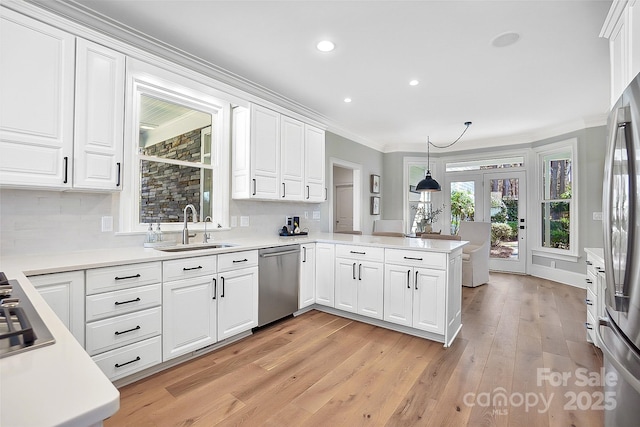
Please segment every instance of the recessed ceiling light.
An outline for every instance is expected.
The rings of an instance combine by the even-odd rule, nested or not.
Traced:
[[[345,104],[346,103],[348,103],[352,102],[352,99],[348,97],[344,99]]]
[[[517,32],[505,32],[495,37],[490,43],[495,47],[505,47],[511,45],[515,43],[519,40],[520,36]]]
[[[333,50],[334,50],[335,46],[333,42],[326,40],[322,40],[324,41],[320,41],[317,45],[317,49],[323,52],[329,52]]]
[[[419,81],[414,79],[413,81],[412,79],[409,83],[410,86],[417,86],[419,83]]]

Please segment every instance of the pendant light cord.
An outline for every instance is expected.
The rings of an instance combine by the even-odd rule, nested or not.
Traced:
[[[459,141],[466,132],[471,124],[473,123],[469,121],[468,121],[464,123],[466,127],[458,138],[449,144],[440,146],[433,143],[429,140],[429,136],[427,139],[428,147],[429,149],[429,145],[431,145],[435,147],[440,149],[444,149],[448,148],[452,146]]]

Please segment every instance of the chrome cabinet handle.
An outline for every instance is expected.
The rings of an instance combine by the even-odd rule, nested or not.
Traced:
[[[354,254],[365,255],[366,255],[366,252],[350,251],[350,253]]]
[[[418,290],[418,275],[419,273],[416,269],[415,276],[415,289]]]
[[[215,300],[217,297],[217,279],[215,278],[212,279],[213,283],[213,299]]]
[[[64,176],[63,183],[68,183],[68,157],[66,156],[64,157],[63,158]]]
[[[257,184],[256,179],[252,179],[253,183],[253,191],[252,195],[256,195],[257,188]]]
[[[408,270],[407,273],[407,288],[410,289],[411,289],[410,282],[410,276],[411,270]]]
[[[362,264],[359,264],[358,269],[358,280],[362,280],[361,278]]]
[[[232,260],[232,263],[237,263],[248,262],[248,259],[244,258],[246,259],[238,260]]]
[[[355,270],[356,263],[353,263],[352,269],[353,275],[353,280],[355,280],[356,279],[356,275]]]
[[[306,246],[304,246],[302,247],[303,251],[303,261],[301,262],[306,263],[307,259],[305,258],[307,258],[306,253],[307,255],[307,250]]]
[[[118,188],[121,184],[121,163],[119,162],[116,163],[117,169],[117,178],[116,185]]]
[[[307,192],[306,200],[307,199],[311,198],[310,197],[310,186],[308,185],[306,186]]]
[[[286,184],[284,183],[282,183],[282,188],[283,192],[282,194],[282,198],[284,198],[286,194]]]
[[[140,274],[136,274],[136,275],[121,277],[115,277],[115,280],[123,280],[127,279],[138,278],[142,276]]]
[[[221,298],[224,298],[225,288],[225,282],[224,277],[221,277],[222,289]]]
[[[189,268],[185,267],[184,266],[183,271],[188,271],[201,269],[204,267],[200,266],[196,266],[198,267],[191,267]]]

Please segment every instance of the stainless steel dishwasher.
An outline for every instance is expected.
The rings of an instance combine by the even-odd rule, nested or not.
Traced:
[[[259,250],[259,306],[258,327],[262,326],[292,314],[298,310],[299,266],[300,249],[299,245],[289,245]]]

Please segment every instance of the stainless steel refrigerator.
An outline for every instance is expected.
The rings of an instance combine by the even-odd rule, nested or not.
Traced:
[[[640,426],[640,198],[638,194],[640,187],[640,80],[637,76],[627,88],[612,110],[608,122],[609,137],[605,167],[603,194],[604,245],[606,288],[605,293],[606,317],[600,320],[597,331],[603,353],[606,373],[603,381],[610,404],[605,406],[605,426],[617,427]]]

